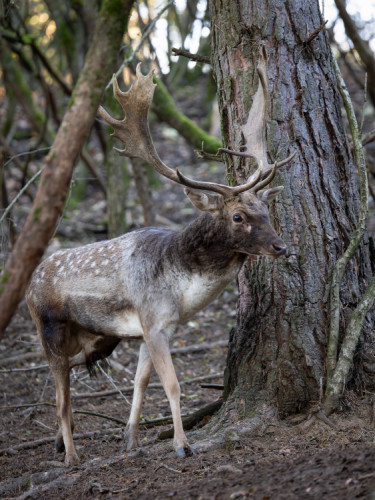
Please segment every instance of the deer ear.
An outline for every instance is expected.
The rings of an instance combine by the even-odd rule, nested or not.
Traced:
[[[201,191],[188,188],[183,189],[194,206],[199,210],[204,211],[215,212],[220,210],[224,206],[223,197],[221,194],[208,194]]]
[[[285,186],[277,186],[279,187],[275,187],[260,191],[259,193],[261,201],[268,204],[269,203],[275,199],[276,199],[279,194],[283,191],[284,187]]]

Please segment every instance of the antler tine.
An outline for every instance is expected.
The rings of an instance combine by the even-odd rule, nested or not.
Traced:
[[[278,164],[275,162],[270,173],[269,174],[265,179],[260,182],[256,183],[256,184],[252,190],[252,192],[256,193],[271,182],[275,176],[277,167],[278,167]]]
[[[259,184],[255,183],[254,188],[250,190],[255,193],[259,191],[271,182],[275,176],[277,169],[287,164],[296,156],[297,152],[295,151],[289,156],[280,162],[276,162],[272,165],[267,167],[264,171],[262,164],[258,170],[261,170],[261,175],[259,181],[263,176],[263,180]]]
[[[120,155],[131,157],[138,157],[154,165],[154,156],[157,155],[153,145],[149,130],[147,121],[148,113],[153,97],[155,85],[152,80],[153,76],[153,71],[144,76],[141,72],[139,64],[136,71],[137,78],[130,89],[126,92],[122,92],[118,86],[117,80],[115,75],[113,75],[113,89],[114,95],[125,113],[125,118],[122,120],[117,120],[113,118],[100,106],[99,113],[106,122],[114,129],[113,136],[121,140],[125,145],[125,150],[116,149]],[[176,177],[174,171],[170,169],[172,173]]]
[[[195,189],[200,189],[212,191],[221,194],[226,198],[232,197],[240,193],[250,189],[259,181],[261,174],[261,169],[258,170],[256,178],[247,184],[233,187],[215,183],[200,181],[193,180],[184,176],[179,170],[180,169],[176,168],[176,172],[179,179],[180,183],[188,187]]]

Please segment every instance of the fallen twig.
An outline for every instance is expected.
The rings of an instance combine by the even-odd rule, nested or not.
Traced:
[[[218,400],[210,403],[204,407],[189,415],[182,419],[183,429],[188,430],[192,428],[204,418],[208,416],[211,416],[219,410],[223,403],[222,399]],[[173,427],[167,430],[160,433],[157,438],[160,440],[168,439],[173,437],[174,431]]]
[[[130,407],[131,405],[131,404],[123,393],[119,387],[117,387],[116,383],[110,374],[106,372],[100,364],[99,363],[99,368],[102,373],[108,380],[114,388],[121,396]]]
[[[73,410],[74,415],[75,414],[83,414],[93,416],[113,421],[122,425],[126,426],[127,422],[121,419],[104,414],[90,411],[86,410]]]
[[[6,448],[0,449],[0,456],[7,453],[11,454],[16,451],[35,448],[41,445],[55,442],[55,437],[46,437],[40,439],[19,444]],[[110,429],[102,429],[83,433],[73,434],[73,439],[77,440],[80,439],[85,439],[96,435],[97,434],[103,435],[104,434],[114,433],[123,430],[120,428],[112,428]]]
[[[35,403],[31,403],[15,405],[8,405],[2,406],[1,405],[0,410],[17,409],[34,407],[39,406],[54,406],[55,408],[55,403],[53,402],[39,402]]]
[[[37,370],[47,368],[50,366],[47,364],[43,364],[45,365],[40,365],[31,367],[23,368],[12,368],[8,369],[0,370],[0,373],[22,372],[25,372]]]
[[[70,398],[75,399],[92,398],[109,396],[118,393],[118,390],[110,389],[110,390],[94,392],[80,393],[72,394]],[[197,382],[204,380],[208,380],[217,378],[222,377],[222,374],[207,374],[209,375],[200,376],[189,379],[183,380],[180,383],[180,385],[189,384]],[[118,388],[124,393],[131,393],[134,389],[134,385],[130,386],[125,386]],[[148,384],[148,389],[162,388],[162,384],[157,382]]]
[[[183,472],[181,471],[168,466],[167,465],[162,463],[157,468],[156,466],[155,472],[159,470],[160,468],[164,468],[172,472],[180,474]]]
[[[38,352],[34,351],[32,352],[28,352],[15,356],[0,359],[0,366],[5,366],[9,365],[13,363],[20,363],[20,361],[28,360],[42,357],[42,351]]]
[[[206,388],[220,390],[224,390],[224,385],[222,384],[215,384],[203,383],[205,384],[200,384],[201,389],[202,388]]]
[[[212,343],[208,343],[204,342],[197,344],[186,346],[171,349],[171,354],[177,354],[193,352],[204,350],[206,350],[218,347],[226,347],[228,344],[228,340],[222,340]]]

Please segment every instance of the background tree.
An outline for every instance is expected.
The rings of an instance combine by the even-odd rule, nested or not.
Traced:
[[[341,116],[340,99],[332,64],[331,53],[326,34],[320,31],[312,40],[308,38],[323,22],[317,1],[298,4],[287,0],[281,4],[273,2],[258,2],[256,6],[249,2],[209,2],[212,34],[212,62],[217,84],[224,143],[230,149],[239,150],[245,142],[240,127],[246,123],[253,96],[258,85],[257,65],[259,46],[264,43],[269,56],[268,71],[271,104],[268,125],[268,150],[276,161],[297,150],[297,156],[290,168],[279,172],[275,182],[285,186],[283,197],[271,208],[274,225],[290,249],[287,257],[274,262],[267,260],[249,261],[240,274],[237,327],[231,331],[226,378],[227,407],[246,417],[277,414],[283,416],[296,412],[321,399],[325,375],[325,364],[329,322],[329,295],[332,266],[347,246],[357,221],[359,206],[357,177]],[[373,244],[367,235],[346,271],[341,289],[342,327],[350,312],[357,303],[374,271]],[[360,360],[365,346],[369,356],[375,318],[373,313],[367,316],[352,379],[358,383],[369,384],[374,375],[367,372]],[[228,169],[237,182],[244,182],[250,167],[238,159],[228,159]]]
[[[62,123],[51,151],[46,160],[44,169],[30,214],[8,260],[2,276],[0,326],[0,332],[3,332],[24,292],[29,279],[45,250],[63,206],[71,179],[75,159],[79,153],[94,121],[98,104],[105,84],[108,80],[122,39],[127,19],[133,2],[108,0],[102,4],[86,61],[74,90],[71,103]]]
[[[375,104],[374,95],[374,71],[375,67],[373,18],[370,11],[355,12],[352,5],[341,0],[335,0],[338,14],[328,31],[330,42],[333,48],[344,78],[347,83],[361,129],[359,133],[363,133],[362,143],[366,148],[366,160],[369,178],[370,204],[370,210],[374,210],[375,190],[374,182],[375,178],[375,147],[374,143],[375,133],[373,125]],[[375,217],[369,217],[369,229],[374,235],[375,229]],[[344,27],[347,38],[339,37],[340,22]],[[369,99],[363,103],[363,98],[366,94],[365,81]]]

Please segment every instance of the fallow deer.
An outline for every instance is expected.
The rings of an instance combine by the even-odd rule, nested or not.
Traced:
[[[114,94],[127,116],[121,121],[115,120],[101,107],[100,114],[114,129],[114,136],[122,140],[127,148],[119,153],[131,157],[140,157],[151,165],[162,175],[186,187],[185,192],[195,207],[204,213],[182,231],[152,227],[133,231],[112,240],[91,244],[75,249],[60,250],[42,262],[34,273],[26,294],[27,302],[41,339],[56,385],[56,401],[59,429],[56,439],[56,450],[65,451],[65,464],[70,465],[79,461],[72,440],[73,420],[70,397],[70,368],[85,363],[90,372],[94,363],[110,355],[121,339],[136,338],[142,340],[135,378],[132,406],[126,430],[127,450],[139,446],[138,429],[142,402],[153,365],[160,379],[170,403],[174,428],[174,447],[179,458],[192,452],[183,429],[180,413],[180,391],[169,349],[169,342],[179,323],[184,322],[215,299],[234,278],[249,255],[264,255],[277,258],[285,254],[286,246],[270,225],[267,203],[276,197],[283,187],[264,189],[272,180],[277,166],[265,168],[265,159],[258,158],[260,166],[246,184],[234,187],[189,179],[163,163],[155,150],[148,127],[147,118],[155,87],[152,72],[144,77],[138,65],[136,79],[128,93],[118,89],[117,79],[113,78]]]

